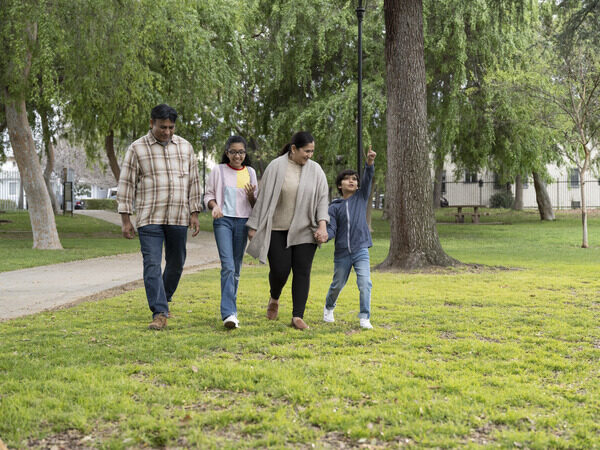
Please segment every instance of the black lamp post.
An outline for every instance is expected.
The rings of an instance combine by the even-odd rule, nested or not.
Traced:
[[[358,90],[357,94],[358,100],[358,109],[357,132],[357,169],[358,173],[361,173],[362,165],[362,153],[363,149],[362,136],[362,23],[366,7],[366,0],[365,1],[365,7],[363,7],[363,1],[359,0],[356,10],[358,21]]]

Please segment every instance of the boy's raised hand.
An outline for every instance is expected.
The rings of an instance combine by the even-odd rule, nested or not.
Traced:
[[[375,153],[372,149],[372,147],[370,144],[369,149],[367,154],[366,163],[366,164],[370,166],[373,165],[375,157],[376,157],[376,151]]]

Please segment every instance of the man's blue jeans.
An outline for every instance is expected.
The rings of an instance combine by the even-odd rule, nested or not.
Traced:
[[[370,318],[370,304],[372,283],[370,277],[370,262],[368,248],[363,248],[356,252],[350,253],[346,251],[342,254],[334,256],[334,272],[333,279],[326,297],[326,308],[330,310],[335,308],[338,297],[341,291],[347,282],[350,272],[353,266],[356,273],[357,279],[357,284],[360,295],[360,311],[358,315],[359,318]]]
[[[221,312],[222,320],[231,315],[237,316],[237,310],[236,301],[242,263],[247,240],[247,231],[246,226],[247,218],[225,217],[213,220],[213,228],[221,263]]]
[[[138,232],[143,260],[143,277],[148,303],[154,317],[161,313],[168,315],[169,307],[168,305],[178,285],[183,269],[186,257],[187,226],[163,225],[155,225],[151,224],[138,228]],[[166,264],[161,276],[162,253],[164,243]]]

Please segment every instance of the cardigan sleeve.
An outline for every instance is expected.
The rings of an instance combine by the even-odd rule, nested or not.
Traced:
[[[323,220],[327,222],[331,221],[328,213],[329,203],[329,190],[326,176],[324,172],[319,165],[318,176],[317,199],[317,205],[316,218],[317,222]]]

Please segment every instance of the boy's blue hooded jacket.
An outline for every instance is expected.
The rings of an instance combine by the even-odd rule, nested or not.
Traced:
[[[352,253],[362,248],[368,248],[372,246],[372,239],[366,219],[366,208],[369,200],[369,196],[374,173],[374,165],[365,165],[359,188],[354,194],[347,199],[339,198],[333,200],[329,207],[330,222],[327,227],[329,240],[335,237],[335,253],[346,252]]]

